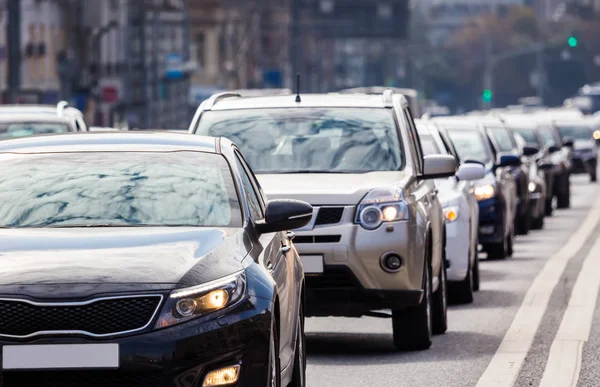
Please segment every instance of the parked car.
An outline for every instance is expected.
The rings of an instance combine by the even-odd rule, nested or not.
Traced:
[[[582,119],[555,120],[554,123],[557,128],[563,144],[570,147],[572,151],[572,156],[571,173],[585,173],[589,174],[591,182],[597,182],[597,155],[598,151],[595,139],[593,137],[594,129],[589,120]]]
[[[455,176],[435,180],[436,187],[439,191],[438,197],[442,206],[446,224],[447,241],[446,246],[446,257],[448,262],[447,273],[447,278],[449,282],[449,300],[458,303],[469,303],[473,301],[473,292],[479,290],[480,281],[478,251],[479,205],[473,191],[474,186],[472,182],[484,178],[486,172],[484,166],[476,163],[468,163],[460,166]],[[445,145],[434,123],[426,121],[416,120],[417,127],[424,155],[444,154],[451,155],[450,151]]]
[[[89,131],[89,127],[81,111],[73,107],[67,101],[60,101],[56,106],[50,105],[30,105],[26,104],[8,105],[0,105],[0,116],[5,122],[9,121],[11,116],[16,117],[27,117],[32,122],[45,122],[48,120],[58,119],[67,123],[71,132],[85,131]]]
[[[175,134],[137,132],[52,135],[0,142],[2,209],[0,216],[1,311],[0,340],[3,350],[2,383],[21,386],[100,385],[126,386],[131,384],[151,386],[193,385],[214,386],[235,383],[256,386],[305,385],[304,304],[304,278],[302,265],[288,230],[306,225],[312,217],[312,207],[303,201],[283,200],[268,201],[237,147],[228,140]]]
[[[314,214],[308,226],[298,230],[295,241],[307,274],[306,285],[306,316],[391,317],[380,310],[391,310],[394,346],[399,349],[413,350],[430,348],[432,334],[446,332],[446,272],[443,258],[445,241],[443,216],[433,179],[454,176],[456,169],[455,157],[444,155],[423,155],[407,100],[401,95],[387,89],[383,94],[316,94],[244,98],[230,94],[216,95],[200,106],[190,127],[190,133],[223,136],[235,141],[245,154],[270,198],[300,198],[314,205]]]
[[[530,180],[533,184],[530,183],[529,189],[530,193],[530,212],[532,228],[539,229],[543,227],[544,217],[552,215],[553,209],[552,205],[554,181],[555,174],[553,172],[556,166],[552,162],[551,154],[549,148],[544,140],[544,134],[540,132],[539,123],[529,115],[519,115],[512,114],[502,116],[502,118],[515,137],[518,135],[524,140],[526,145],[533,148],[537,148],[541,151],[530,157]],[[532,168],[534,163],[536,168]]]
[[[436,124],[445,143],[460,163],[479,163],[484,165],[486,169],[486,174],[484,178],[475,182],[474,192],[479,204],[479,242],[490,259],[503,259],[513,254],[514,224],[517,207],[517,193],[515,177],[510,168],[519,166],[521,161],[518,156],[510,154],[501,154],[495,155],[487,136],[482,126],[471,117],[443,117],[431,119]]]

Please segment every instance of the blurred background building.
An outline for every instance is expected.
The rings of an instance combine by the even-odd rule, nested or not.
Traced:
[[[584,84],[600,80],[600,0],[97,0],[0,0],[0,92],[4,104],[14,95],[18,102],[54,103],[65,98],[85,112],[89,120],[97,125],[126,126],[133,128],[185,128],[199,103],[218,90],[264,88],[295,88],[295,73],[301,73],[301,91],[332,91],[355,86],[393,86],[415,88],[422,98],[456,111],[478,108],[482,105],[503,105],[515,103],[522,97],[536,95],[549,104],[560,104]],[[8,11],[11,4],[18,4],[18,34],[11,32]],[[8,55],[18,45],[18,86],[9,73],[9,64],[15,64],[15,55]]]

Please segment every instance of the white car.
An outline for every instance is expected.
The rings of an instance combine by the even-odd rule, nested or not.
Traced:
[[[484,177],[485,169],[483,165],[475,164],[464,164],[454,177],[435,179],[435,185],[439,191],[438,197],[442,206],[446,224],[446,239],[447,279],[449,283],[449,298],[456,303],[469,303],[473,301],[473,292],[479,289],[478,238],[478,230],[479,208],[477,201],[472,191],[472,181],[478,180]],[[436,128],[434,123],[420,120],[416,120],[417,127],[424,154],[450,154]]]

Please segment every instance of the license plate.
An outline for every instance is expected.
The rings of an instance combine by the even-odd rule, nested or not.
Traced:
[[[308,274],[322,274],[324,271],[323,255],[302,255],[301,258],[304,268],[304,272]]]
[[[64,345],[30,345],[12,346],[6,345],[2,347],[2,368],[6,370],[29,369],[29,370],[44,369],[91,369],[95,368],[112,369],[119,367],[119,344],[66,344]]]

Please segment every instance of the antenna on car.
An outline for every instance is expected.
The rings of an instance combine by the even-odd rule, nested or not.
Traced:
[[[296,80],[296,93],[297,93],[295,101],[296,103],[300,103],[301,102],[300,91],[300,75],[298,72]]]

